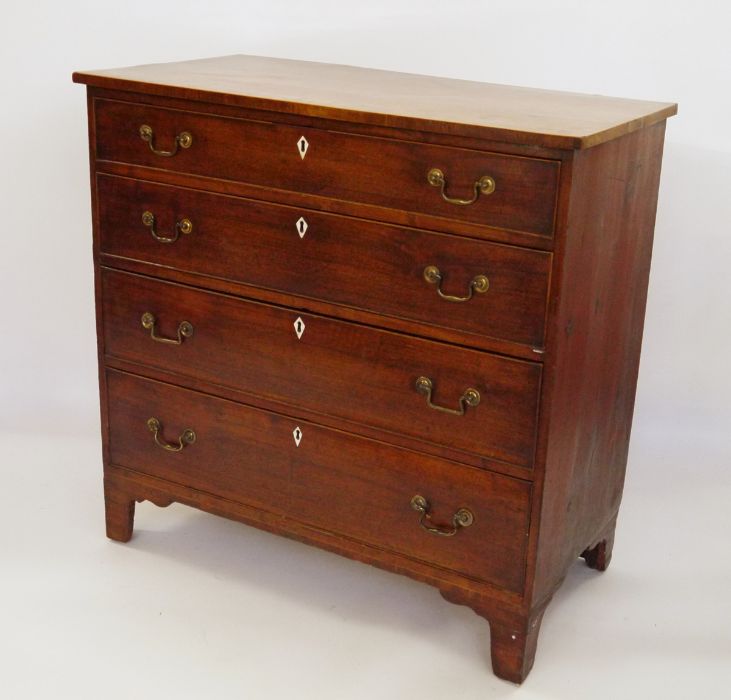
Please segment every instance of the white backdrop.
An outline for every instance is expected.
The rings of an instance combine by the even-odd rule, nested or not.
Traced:
[[[729,269],[731,262],[731,56],[729,4],[722,0],[685,3],[614,0],[610,2],[525,0],[311,1],[166,1],[66,2],[4,2],[1,15],[0,208],[0,435],[9,440],[0,461],[3,479],[32,469],[22,461],[41,446],[73,440],[85,470],[100,468],[85,102],[83,87],[71,84],[71,71],[237,53],[247,53],[348,64],[492,82],[679,102],[679,114],[668,122],[644,343],[636,409],[630,475],[650,500],[660,481],[678,477],[677,494],[690,483],[708,483],[708,505],[679,500],[672,513],[657,512],[656,545],[665,539],[671,522],[683,521],[686,551],[707,542],[708,556],[728,560],[729,520],[725,515],[730,489],[731,376],[727,358],[731,344]],[[14,493],[15,516],[32,520],[31,502],[23,509],[26,493]],[[631,522],[633,503],[641,527],[642,497],[627,495],[627,522]],[[704,604],[727,615],[719,590],[713,588]],[[699,642],[731,654],[727,635]],[[692,565],[678,567],[690,588]],[[100,504],[100,492],[89,490],[87,496]],[[69,470],[77,459],[67,451]],[[7,539],[15,528],[2,526]],[[54,489],[52,476],[42,483]]]
[[[493,82],[679,102],[679,115],[669,120],[634,438],[654,429],[719,435],[731,425],[730,374],[725,365],[731,334],[727,275],[731,261],[731,127],[731,51],[728,40],[729,13],[723,0],[693,4],[637,1],[591,2],[390,1],[226,2],[85,2],[70,0],[65,2],[9,3],[4,7],[0,38],[4,108],[0,113],[2,199],[0,277],[3,326],[0,425],[95,430],[96,411],[88,186],[84,89],[70,82],[71,71],[235,53],[247,53],[333,62]]]

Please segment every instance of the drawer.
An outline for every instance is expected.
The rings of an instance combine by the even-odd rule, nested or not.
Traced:
[[[427,324],[542,347],[551,254],[314,211],[100,174],[97,180],[101,252],[297,295]],[[442,282],[426,281],[425,269],[436,266]],[[486,292],[474,292],[472,281],[487,278]],[[177,225],[185,219],[191,222],[192,232],[181,235]],[[472,298],[460,304],[441,298],[440,294]],[[143,224],[143,213],[152,212],[154,219]],[[154,238],[177,238],[172,244]]]
[[[258,186],[291,191],[417,213],[490,227],[552,236],[559,169],[558,161],[505,155],[469,149],[441,146],[270,122],[236,119],[108,100],[95,101],[96,157],[102,159],[254,184]],[[443,172],[445,197],[467,200],[477,196],[475,203],[465,206],[444,200],[441,185],[431,185],[427,176],[433,168]],[[477,182],[486,175],[494,181],[494,192],[477,194]],[[152,129],[151,141],[142,140],[139,130],[144,124]],[[188,148],[178,147],[180,134],[190,134]],[[171,157],[155,154],[151,148],[177,152]],[[302,153],[303,138],[308,144]]]
[[[103,317],[105,350],[108,355],[238,389],[257,396],[475,454],[528,467],[532,466],[541,365],[523,361],[255,302],[107,269],[103,271]],[[178,345],[154,341],[150,334],[182,342]],[[142,317],[149,313],[156,319],[151,327],[143,327]],[[452,411],[463,409],[462,416],[429,407],[429,402]],[[432,382],[431,398],[423,381],[416,387],[420,376]],[[185,338],[183,322],[193,326]]]
[[[323,530],[382,548],[518,592],[523,588],[531,490],[528,482],[461,465],[207,395],[108,370],[109,440],[111,463],[241,502]],[[412,497],[420,495],[429,503],[425,524],[449,531],[453,526],[453,516],[461,509],[468,509],[474,521],[466,527],[458,527],[454,537],[437,536],[420,528],[420,514],[411,505]],[[194,431],[195,440],[176,452],[163,449],[154,441],[180,448],[179,436],[187,429]],[[148,427],[150,417],[160,422],[156,436]],[[292,433],[299,429],[299,445]]]

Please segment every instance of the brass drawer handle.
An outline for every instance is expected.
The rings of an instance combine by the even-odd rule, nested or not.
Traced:
[[[471,526],[474,521],[474,515],[468,508],[461,508],[455,512],[452,518],[452,527],[449,529],[431,524],[430,505],[428,501],[422,496],[417,494],[411,500],[411,507],[421,514],[419,524],[426,531],[436,535],[448,537],[454,536],[458,532],[460,528],[465,528]]]
[[[154,134],[153,129],[148,125],[144,124],[139,127],[139,133],[142,140],[148,143],[151,151],[157,155],[165,157],[172,157],[177,153],[179,147],[185,149],[189,148],[192,144],[193,137],[190,132],[184,131],[175,136],[174,145],[173,149],[168,151],[156,149],[154,145]]]
[[[489,287],[489,281],[487,276],[481,274],[474,277],[469,284],[469,295],[462,297],[444,294],[441,289],[442,274],[436,266],[430,265],[424,269],[423,275],[427,282],[437,285],[437,291],[439,296],[443,299],[452,302],[463,302],[471,300],[474,292],[481,293],[487,292]]]
[[[147,427],[153,434],[155,443],[163,449],[172,452],[181,452],[186,445],[193,444],[196,439],[196,435],[194,431],[188,428],[179,436],[177,444],[171,444],[159,438],[162,430],[162,426],[159,420],[154,417],[150,417],[147,422]]]
[[[453,198],[448,196],[445,191],[446,187],[446,178],[443,172],[438,168],[432,168],[427,175],[427,180],[430,185],[441,188],[441,196],[448,203],[456,205],[470,205],[476,202],[480,194],[487,195],[492,194],[495,190],[496,184],[494,179],[490,176],[484,175],[474,182],[474,193],[472,199],[467,199]]]
[[[182,321],[179,325],[177,331],[177,338],[167,338],[156,335],[155,330],[156,317],[150,312],[145,312],[141,318],[141,323],[144,328],[150,330],[150,336],[154,341],[166,344],[175,345],[181,345],[184,338],[188,338],[192,336],[194,331],[192,324],[187,321]]]
[[[155,224],[156,222],[154,214],[150,211],[145,211],[142,215],[142,224],[149,228],[153,238],[159,242],[164,243],[172,243],[178,240],[180,233],[187,234],[191,233],[193,229],[192,222],[187,218],[183,218],[176,223],[175,228],[175,234],[170,237],[162,236],[157,233]]]
[[[433,383],[431,379],[425,376],[420,376],[416,381],[416,388],[417,392],[426,396],[427,400],[427,405],[432,409],[453,415],[465,415],[465,406],[476,407],[480,402],[481,398],[479,392],[473,388],[467,388],[459,399],[460,409],[452,409],[433,404],[431,400],[433,388]]]

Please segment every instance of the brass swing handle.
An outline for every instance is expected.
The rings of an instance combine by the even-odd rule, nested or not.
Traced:
[[[181,452],[186,445],[194,444],[196,437],[196,433],[191,429],[187,427],[179,437],[177,444],[170,444],[159,437],[162,430],[162,426],[159,420],[154,417],[150,417],[147,422],[147,427],[153,434],[155,443],[164,450],[172,452]]]
[[[481,274],[474,277],[469,284],[469,295],[462,297],[444,294],[441,289],[441,282],[443,279],[441,272],[436,266],[431,265],[424,268],[423,275],[427,282],[437,285],[437,291],[439,296],[443,299],[452,302],[463,302],[471,300],[474,292],[481,293],[487,292],[489,288],[489,281],[487,276]]]
[[[460,528],[465,528],[471,526],[474,521],[474,515],[468,508],[461,508],[455,512],[452,518],[452,528],[446,528],[431,524],[430,505],[428,501],[422,496],[417,494],[411,500],[411,507],[421,514],[419,521],[419,525],[426,531],[436,535],[447,537],[453,536],[458,532]]]
[[[491,194],[495,191],[496,185],[495,181],[492,177],[485,175],[481,177],[474,182],[474,193],[472,199],[463,199],[450,197],[445,193],[446,185],[446,177],[440,168],[431,168],[427,175],[427,180],[430,185],[441,188],[441,195],[444,200],[450,204],[467,206],[476,202],[480,194],[487,195]]]
[[[184,338],[188,338],[192,336],[194,331],[192,324],[187,321],[180,322],[177,331],[177,338],[167,338],[156,335],[155,330],[156,318],[151,312],[145,312],[141,318],[141,323],[144,328],[150,330],[150,336],[154,341],[166,344],[175,345],[181,345]]]
[[[480,402],[481,398],[479,392],[473,388],[466,389],[459,400],[459,409],[452,409],[434,404],[431,400],[433,388],[433,382],[429,377],[421,376],[416,381],[416,389],[418,393],[426,396],[428,406],[435,410],[453,415],[461,416],[465,414],[465,406],[476,407]]]
[[[142,224],[149,228],[153,238],[159,242],[164,243],[172,243],[178,240],[180,233],[187,234],[191,233],[193,229],[193,225],[189,218],[183,218],[175,223],[175,232],[173,236],[168,237],[159,235],[156,230],[156,220],[154,214],[150,211],[145,211],[142,215]]]
[[[164,150],[156,149],[154,145],[154,134],[153,129],[148,125],[144,124],[139,127],[139,133],[142,140],[148,143],[151,151],[157,155],[165,157],[171,157],[177,154],[179,147],[185,149],[189,148],[192,144],[193,138],[191,133],[187,131],[183,131],[175,136],[173,149],[168,151]]]

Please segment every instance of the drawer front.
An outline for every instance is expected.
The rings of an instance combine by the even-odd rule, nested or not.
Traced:
[[[347,217],[117,177],[105,175],[97,177],[102,252],[207,275],[433,325],[534,346],[542,346],[551,254],[438,234]],[[432,266],[438,268],[442,281],[426,280],[425,270]],[[180,234],[178,224],[186,219],[193,225],[190,234]],[[457,304],[439,296],[444,295],[471,299]],[[151,212],[155,220],[143,223],[143,213]],[[481,277],[487,278],[486,290],[478,285]],[[154,237],[177,238],[172,244]]]
[[[461,465],[210,396],[108,370],[110,449],[112,463],[208,492],[447,569],[518,592],[522,589],[529,522],[530,483]],[[458,527],[454,537],[442,537],[426,531],[419,524],[420,514],[411,507],[411,499],[418,494],[428,502],[428,526],[452,530],[454,513],[467,508],[474,519],[468,527]],[[180,447],[179,436],[186,430],[193,430],[196,440],[174,453],[155,443],[156,435],[147,427],[150,417],[158,420],[157,440],[172,447]],[[300,439],[297,445],[292,434],[298,429]]]
[[[96,154],[98,158],[230,180],[445,218],[491,227],[552,236],[559,166],[557,161],[502,155],[476,150],[439,146],[268,122],[228,118],[115,101],[97,100],[95,104],[96,132]],[[486,175],[494,180],[494,192],[478,195],[475,203],[466,206],[444,201],[440,187],[430,184],[426,175],[435,168],[443,172],[447,198],[469,200],[476,195],[475,183]],[[170,152],[176,148],[176,137],[186,133],[192,137],[188,148],[178,146],[175,155],[167,157],[154,153],[150,146]],[[140,126],[152,127],[151,142],[141,139]],[[302,158],[302,137],[308,142]]]
[[[117,271],[103,271],[103,308],[105,349],[108,355],[239,389],[255,395],[472,453],[528,467],[532,465],[536,427],[537,399],[541,373],[540,365],[310,314],[213,293]],[[419,376],[432,381],[431,401],[452,411],[463,408],[463,415],[454,415],[430,407],[424,381],[417,390]],[[181,341],[179,345],[155,341],[150,334]],[[142,315],[151,313],[156,322],[143,328]],[[467,390],[479,392],[479,405],[467,405],[476,397]],[[193,326],[186,338],[184,321]]]

